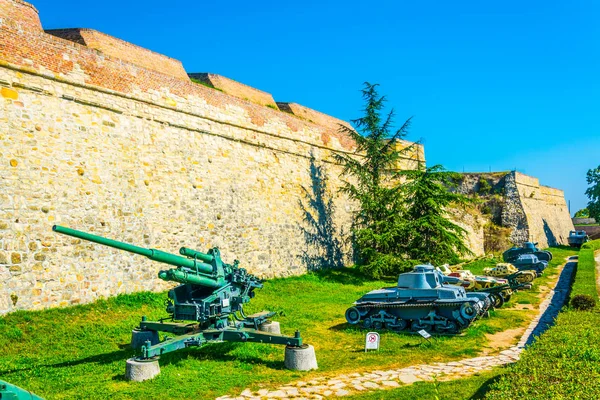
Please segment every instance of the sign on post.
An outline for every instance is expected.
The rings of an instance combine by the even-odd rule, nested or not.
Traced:
[[[431,334],[424,330],[419,330],[417,333],[421,335],[424,339],[429,340],[431,338]]]
[[[377,350],[379,349],[380,337],[378,333],[376,332],[369,332],[366,334],[365,351],[366,352],[369,350]]]

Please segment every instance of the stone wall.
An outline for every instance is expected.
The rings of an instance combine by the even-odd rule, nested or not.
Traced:
[[[540,185],[538,179],[516,172],[514,175],[523,209],[526,216],[529,238],[531,241],[538,242],[541,247],[545,247],[560,244],[567,244],[569,231],[574,229],[572,221],[569,214],[563,191],[558,189]]]
[[[492,208],[486,217],[489,221],[501,226],[512,228],[510,240],[517,245],[529,240],[536,242],[542,247],[546,247],[561,244],[567,244],[568,233],[573,227],[562,190],[540,185],[537,178],[514,172],[472,173],[463,174],[462,182],[457,191],[466,194],[476,194],[483,202],[484,207]]]
[[[340,167],[333,162],[332,153],[354,153],[354,142],[324,113],[320,121],[309,120],[201,85],[173,72],[174,64],[156,55],[150,66],[139,60],[144,48],[121,58],[116,48],[127,48],[126,43],[99,33],[89,36],[103,41],[67,39],[43,31],[34,7],[19,0],[0,0],[0,201],[0,313],[88,302],[100,297],[142,290],[164,290],[172,285],[155,278],[161,265],[137,256],[52,233],[54,223],[146,247],[175,252],[183,245],[205,251],[217,245],[227,263],[239,258],[242,266],[263,278],[304,273],[311,265],[311,255],[328,252],[305,241],[304,231],[314,229],[305,222],[307,211],[320,221],[317,214],[326,212],[326,206],[310,207],[308,198],[325,182],[318,168],[327,170],[329,196],[333,198],[335,231],[347,261],[351,252],[342,230],[348,233],[352,204],[335,190],[340,186]],[[93,31],[78,30],[79,36]]]

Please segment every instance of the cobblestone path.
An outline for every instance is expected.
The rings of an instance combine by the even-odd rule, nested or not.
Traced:
[[[399,369],[383,370],[376,370],[365,373],[355,373],[324,377],[318,377],[310,380],[294,382],[272,390],[262,389],[256,392],[247,389],[237,396],[222,396],[216,400],[224,400],[305,399],[320,399],[345,396],[367,391],[391,389],[421,381],[446,381],[466,377],[482,371],[490,370],[495,367],[510,364],[518,360],[523,349],[534,341],[536,337],[540,335],[553,324],[555,318],[565,302],[576,261],[570,259],[561,271],[554,289],[549,292],[544,300],[540,305],[537,316],[533,319],[517,345],[501,352],[497,355],[465,359],[446,363],[422,364]]]

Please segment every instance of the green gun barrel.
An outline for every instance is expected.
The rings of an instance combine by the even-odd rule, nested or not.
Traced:
[[[24,389],[20,388],[16,386],[0,380],[0,399],[13,400],[43,400],[42,398]]]
[[[185,247],[181,247],[179,251],[181,255],[183,255],[187,257],[194,258],[201,260],[207,263],[212,263],[214,259],[212,255],[204,253],[191,249]]]
[[[151,260],[179,267],[185,267],[191,270],[206,274],[213,274],[213,268],[211,265],[187,258],[154,249],[149,249],[121,242],[80,231],[64,227],[55,224],[51,229],[56,232],[81,239],[111,247],[128,252],[145,256]],[[184,283],[193,283],[211,287],[218,287],[221,286],[209,278],[197,277],[203,283],[198,283],[190,281],[196,276],[190,274],[186,274],[190,280]],[[159,273],[159,278],[164,279]],[[207,283],[212,281],[212,285]],[[180,279],[175,281],[181,282]]]

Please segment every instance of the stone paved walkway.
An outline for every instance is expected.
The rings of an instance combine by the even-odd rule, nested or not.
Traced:
[[[554,323],[554,319],[565,302],[576,261],[570,260],[564,267],[553,290],[549,292],[540,306],[538,315],[533,319],[517,345],[494,356],[478,357],[445,363],[423,364],[398,369],[382,370],[376,370],[365,373],[355,373],[340,375],[333,377],[319,377],[305,381],[299,381],[285,385],[273,390],[263,389],[253,393],[249,388],[245,390],[238,396],[221,396],[217,400],[307,399],[320,399],[345,396],[368,391],[390,389],[420,381],[446,381],[465,377],[500,366],[516,362],[520,357],[520,352]]]

